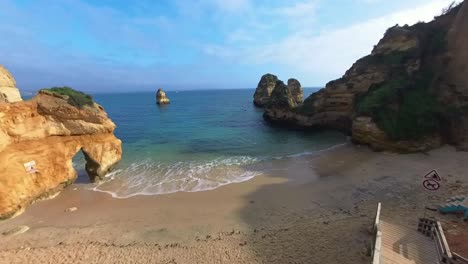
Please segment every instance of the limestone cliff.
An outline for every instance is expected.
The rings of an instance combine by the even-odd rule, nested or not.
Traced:
[[[81,101],[68,95],[55,92],[55,90],[41,92],[29,101],[0,104],[0,218],[8,218],[36,200],[53,194],[74,181],[78,175],[72,165],[72,158],[81,150],[87,160],[86,169],[92,181],[105,175],[122,157],[121,141],[114,136],[115,124],[109,119],[101,106],[92,101]]]
[[[22,101],[22,99],[19,91],[16,87],[16,83],[12,75],[1,65],[0,66],[0,103],[4,103]]]
[[[285,119],[285,113],[288,113],[289,110],[297,107],[300,102],[298,104],[298,91],[296,90],[298,82],[292,79],[288,80],[288,86],[279,80],[277,81],[270,97],[265,107],[265,112],[264,116],[268,121],[280,120]],[[302,88],[300,92],[302,96]],[[299,86],[300,89],[300,83]]]
[[[371,54],[358,60],[341,78],[330,82],[323,89],[307,98],[303,104],[289,109],[282,107],[275,110],[267,109],[264,116],[266,120],[291,124],[303,127],[318,127],[339,129],[351,135],[354,142],[368,144],[377,149],[386,149],[402,152],[423,151],[437,146],[443,143],[453,143],[463,150],[468,148],[468,77],[467,56],[468,44],[466,32],[468,32],[468,5],[465,1],[429,23],[419,23],[412,26],[396,26],[388,29],[383,38],[374,48]]]
[[[288,80],[287,85],[291,93],[292,100],[294,100],[295,104],[298,105],[302,103],[303,101],[303,90],[301,85],[299,81],[293,78],[292,78]]]
[[[158,104],[169,104],[170,102],[169,98],[167,97],[165,91],[164,93],[163,89],[158,89],[156,96],[157,105]]]
[[[263,107],[267,105],[268,102],[278,80],[277,76],[276,76],[272,74],[266,74],[261,77],[261,79],[258,84],[256,90],[254,94],[254,104],[259,107]]]

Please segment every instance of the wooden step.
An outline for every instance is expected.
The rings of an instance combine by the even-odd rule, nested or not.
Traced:
[[[403,226],[392,224],[381,220],[380,225],[380,230],[382,233],[382,257],[387,258],[387,262],[383,263],[390,263],[399,257],[404,258],[399,260],[400,261],[408,260],[405,262],[400,263],[429,264],[438,264],[438,257],[436,249],[435,242],[430,238],[417,231],[415,226],[414,229]]]

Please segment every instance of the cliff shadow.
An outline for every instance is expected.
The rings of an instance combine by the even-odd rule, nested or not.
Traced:
[[[86,170],[86,159],[82,149],[80,149],[75,155],[72,160],[72,163],[74,168],[77,172],[77,177],[74,183],[83,184],[87,184],[92,182],[92,181],[88,174]]]
[[[255,254],[257,260],[263,263],[363,263],[369,262],[370,258],[363,253],[370,243],[370,238],[366,228],[372,224],[376,201],[372,199],[361,203],[362,196],[357,195],[362,191],[352,178],[343,173],[348,170],[353,170],[372,159],[371,155],[349,155],[353,153],[345,149],[319,156],[311,156],[271,161],[258,170],[266,182],[271,182],[271,178],[282,180],[274,183],[262,184],[259,188],[245,196],[245,206],[238,212],[241,218],[248,228],[245,234],[243,245]]]

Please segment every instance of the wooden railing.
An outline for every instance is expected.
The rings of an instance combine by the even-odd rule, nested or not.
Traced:
[[[420,218],[418,226],[418,231],[431,238],[435,241],[436,247],[440,262],[446,264],[468,264],[468,260],[464,258],[458,254],[451,252],[443,231],[442,227],[439,221],[434,220],[430,219],[426,219]]]
[[[378,203],[377,211],[376,216],[374,222],[373,230],[374,238],[374,246],[372,256],[372,264],[380,264],[382,241],[382,233],[380,229],[380,221],[381,203]]]

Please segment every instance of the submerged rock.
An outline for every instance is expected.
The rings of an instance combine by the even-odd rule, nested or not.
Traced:
[[[0,103],[5,103],[22,101],[22,99],[19,91],[17,87],[16,88],[16,83],[12,75],[1,65],[0,66]]]
[[[157,92],[156,97],[157,104],[170,104],[170,100],[169,99],[166,95],[167,94],[163,91],[164,90],[160,88]]]
[[[256,90],[254,94],[254,104],[259,107],[263,107],[267,105],[270,99],[270,97],[275,87],[278,80],[277,76],[276,76],[272,74],[266,74],[261,77],[261,79],[258,84]]]
[[[73,182],[77,177],[77,173],[73,167],[72,162],[73,157],[80,151],[85,155],[87,161],[86,168],[91,181],[102,178],[122,157],[121,141],[114,136],[115,124],[110,120],[102,107],[94,102],[91,97],[68,88],[59,88],[39,92],[37,96],[27,101],[12,104],[8,103],[0,104],[0,183],[0,219],[10,217],[34,201],[51,196]]]

